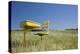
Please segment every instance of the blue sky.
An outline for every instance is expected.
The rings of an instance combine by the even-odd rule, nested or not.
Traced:
[[[73,28],[77,28],[78,26],[78,10],[76,9],[78,9],[77,5],[72,5],[58,4],[50,4],[44,3],[46,4],[41,3],[37,3],[25,2],[19,2],[15,1],[17,2],[12,2],[12,4],[11,9],[12,7],[11,12],[11,29],[20,29],[20,23],[25,20],[32,20],[40,23],[41,22],[48,21],[49,20],[50,21],[49,28],[52,29],[60,29]]]

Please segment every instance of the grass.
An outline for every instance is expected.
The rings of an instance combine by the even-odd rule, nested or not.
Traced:
[[[42,37],[42,41],[41,38],[41,37],[37,35],[34,34],[38,32],[32,32],[28,31],[30,32],[26,32],[26,40],[24,44],[24,40],[23,31],[19,31],[15,30],[16,31],[11,31],[11,44],[12,48],[11,46],[12,52],[16,53],[14,52],[25,52],[38,51],[46,51],[59,50],[64,50],[73,49],[77,49],[78,47],[78,32],[76,31],[69,30],[71,31],[66,30],[60,31],[62,30],[53,30],[55,31],[51,30],[50,29],[49,35],[45,35]],[[25,47],[24,45],[25,43]]]

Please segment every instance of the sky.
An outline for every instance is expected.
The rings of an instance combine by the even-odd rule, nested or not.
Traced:
[[[73,28],[77,28],[78,26],[78,6],[77,5],[73,5],[59,4],[54,4],[42,3],[38,3],[26,2],[22,2],[14,1],[13,3],[12,1],[11,10],[11,29],[21,29],[20,25],[22,21],[27,20],[31,20],[39,23],[47,21],[51,22],[49,24],[49,28],[51,29],[64,30],[62,29]]]

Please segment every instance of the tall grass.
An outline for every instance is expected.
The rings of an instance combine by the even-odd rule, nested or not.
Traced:
[[[14,30],[16,31],[11,31],[11,38],[12,52],[25,52],[38,51],[45,51],[56,50],[60,50],[73,49],[77,49],[78,47],[78,36],[77,31],[50,31],[48,35],[44,35],[42,38],[42,39],[41,41],[41,37],[37,35],[34,34],[37,32],[29,32],[31,31],[27,32],[26,33],[26,43],[25,43],[24,42],[24,40],[23,31],[18,31]],[[25,44],[26,45],[26,46],[23,45]]]

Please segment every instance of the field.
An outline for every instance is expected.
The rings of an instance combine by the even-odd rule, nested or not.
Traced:
[[[25,40],[26,40],[24,43],[24,32],[19,30],[13,30],[15,31],[11,31],[11,48],[12,52],[15,52],[13,53],[18,52],[30,52],[34,51],[32,52],[39,51],[48,51],[61,50],[77,49],[78,47],[78,32],[74,30],[50,30],[48,35],[44,35],[42,38],[42,39],[41,41],[41,36],[36,35],[34,35],[38,32],[26,31],[26,36]]]

